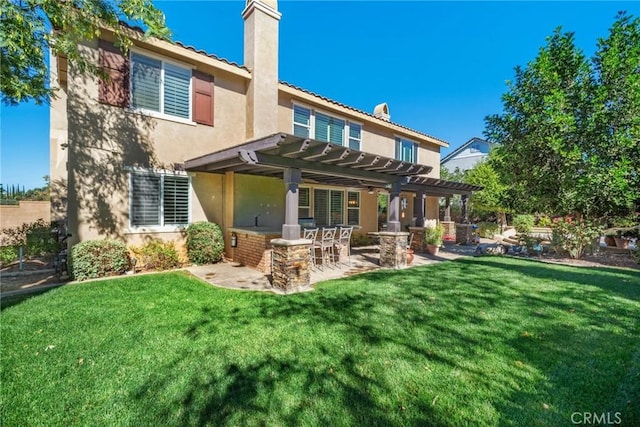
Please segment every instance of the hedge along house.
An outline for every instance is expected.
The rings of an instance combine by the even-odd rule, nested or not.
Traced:
[[[275,0],[248,0],[242,15],[245,22],[244,67],[179,43],[143,39],[132,29],[135,42],[127,56],[114,47],[114,34],[103,29],[99,40],[84,43],[80,48],[109,74],[110,80],[82,77],[67,67],[66,59],[51,57],[52,85],[59,87],[59,97],[51,102],[51,171],[54,199],[54,218],[67,217],[73,242],[106,237],[119,238],[134,246],[148,239],[182,240],[185,225],[204,220],[218,223],[223,229],[227,257],[269,273],[272,247],[275,285],[290,291],[308,285],[308,241],[300,239],[299,217],[310,217],[319,226],[346,224],[355,226],[360,234],[378,230],[378,194],[388,195],[389,200],[381,263],[393,267],[403,266],[409,226],[423,226],[424,218],[437,219],[439,197],[455,194],[469,194],[478,188],[439,180],[440,147],[447,147],[447,142],[390,121],[388,106],[379,104],[372,115],[278,80],[278,28],[280,17]]]

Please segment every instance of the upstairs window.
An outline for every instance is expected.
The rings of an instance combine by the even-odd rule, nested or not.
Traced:
[[[411,141],[401,138],[396,138],[395,158],[404,162],[417,163],[417,144]]]
[[[136,53],[131,53],[131,95],[132,107],[161,113],[186,119],[190,119],[191,87],[191,70]]]
[[[325,115],[320,113],[315,113],[315,137],[318,141],[329,142],[339,145],[344,145],[344,139],[345,121],[337,118]]]
[[[298,106],[294,106],[293,113],[293,127],[294,125],[293,134],[296,136],[307,138],[309,138],[310,134],[311,124],[311,110]]]
[[[312,138],[320,141],[333,143],[342,146],[347,146],[352,149],[360,151],[362,126],[342,119],[324,114],[302,106],[294,105],[293,110],[293,135],[306,138]]]
[[[130,192],[130,224],[135,227],[146,226],[172,226],[187,225],[189,221],[189,177],[185,175],[169,173],[159,173],[151,171],[136,171],[131,173]]]
[[[162,118],[181,122],[196,123],[213,126],[214,110],[214,84],[213,76],[152,56],[142,54],[138,52],[132,52],[130,56],[124,56],[120,50],[110,43],[100,39],[99,46],[100,66],[107,75],[109,79],[101,79],[99,86],[99,101],[104,104],[126,108],[132,108]]]

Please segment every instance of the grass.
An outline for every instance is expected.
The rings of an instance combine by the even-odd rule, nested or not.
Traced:
[[[640,273],[632,270],[574,268],[506,258],[482,257],[399,271],[380,271],[320,284],[315,292],[286,296],[216,289],[182,273],[142,276],[67,286],[7,308],[0,314],[2,338],[1,375],[2,384],[1,419],[3,425],[383,425],[514,425],[570,425],[573,412],[618,415],[624,425],[640,425]]]

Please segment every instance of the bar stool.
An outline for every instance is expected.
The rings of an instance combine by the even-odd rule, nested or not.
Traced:
[[[321,231],[321,236],[320,240],[319,245],[321,252],[322,264],[324,268],[325,260],[328,260],[327,264],[335,262],[334,241],[337,229],[336,227],[328,228],[323,227]]]
[[[311,240],[312,242],[309,248],[309,253],[311,260],[311,264],[312,268],[316,268],[316,249],[318,248],[316,239],[318,232],[318,228],[307,228],[309,229],[304,229],[303,234],[303,238]]]
[[[353,229],[352,225],[351,227],[341,227],[338,237],[335,241],[334,244],[335,251],[337,252],[337,264],[340,265],[340,260],[343,252],[343,248],[346,248],[347,255],[348,265],[351,266],[350,253],[350,240]]]

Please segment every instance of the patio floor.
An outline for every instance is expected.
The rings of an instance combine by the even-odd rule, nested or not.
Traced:
[[[190,267],[186,269],[196,276],[216,286],[241,290],[248,290],[278,292],[271,284],[269,276],[256,270],[234,262],[225,262],[216,264]],[[379,257],[376,246],[361,247],[352,248],[351,257],[351,266],[344,265],[312,269],[310,281],[311,285],[322,281],[344,277],[382,268],[378,265]],[[424,253],[416,253],[413,263],[407,268],[455,259],[459,257],[472,255],[477,247],[473,246],[465,246],[446,243],[437,256],[431,256]]]

